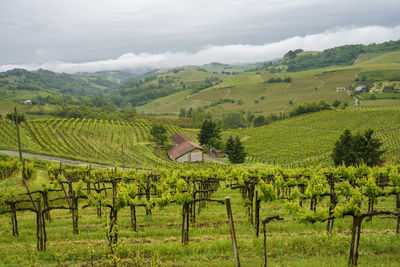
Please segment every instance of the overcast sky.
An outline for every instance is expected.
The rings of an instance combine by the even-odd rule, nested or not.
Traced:
[[[289,49],[321,50],[343,44],[380,42],[400,39],[400,0],[286,0],[145,0],[0,0],[0,71],[18,67],[33,69],[40,67],[57,71],[71,72],[112,69],[147,68],[161,68],[192,64],[203,64],[215,61],[225,63],[258,62],[279,58]]]

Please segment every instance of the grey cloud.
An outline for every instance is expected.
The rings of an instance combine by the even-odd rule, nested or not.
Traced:
[[[62,62],[52,62],[40,64],[10,64],[0,66],[0,71],[3,71],[15,68],[24,68],[30,70],[41,68],[61,72],[73,73],[81,71],[90,72],[105,70],[136,69],[151,68],[167,68],[185,65],[199,65],[217,61],[217,62],[234,64],[236,63],[257,62],[271,60],[280,57],[289,50],[300,48],[307,50],[321,50],[340,45],[361,43],[365,44],[381,42],[400,39],[400,25],[392,28],[373,26],[358,28],[343,28],[326,31],[322,33],[303,36],[296,36],[281,41],[257,45],[243,44],[216,46],[208,46],[194,53],[184,52],[144,53],[127,53],[115,59],[102,60],[78,63]],[[40,51],[39,49],[38,53],[47,53],[47,51]]]
[[[372,0],[248,0],[167,0],[148,0],[144,1],[122,0],[12,0],[0,1],[0,64],[13,64],[31,62],[57,61],[82,62],[101,60],[105,58],[116,58],[123,54],[131,52],[137,55],[144,53],[159,54],[169,51],[176,54],[183,50],[192,55],[208,46],[223,46],[231,44],[242,44],[261,45],[275,42],[295,36],[303,36],[320,33],[336,27],[363,27],[374,25],[393,27],[400,24],[400,6],[397,0],[376,1]]]

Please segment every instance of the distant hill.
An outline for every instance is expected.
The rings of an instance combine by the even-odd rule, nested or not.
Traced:
[[[111,81],[111,82],[118,83],[123,83],[129,80],[133,79],[139,75],[141,74],[135,73],[134,73],[126,71],[99,71],[94,73],[86,72],[80,72],[75,74],[76,76],[81,77],[96,77]]]
[[[70,74],[62,73],[57,73],[50,71],[40,69],[36,71],[29,71],[22,69],[14,69],[0,73],[0,89],[14,90],[16,91],[20,90],[35,91],[43,90],[48,91],[69,94],[75,96],[82,96],[95,95],[100,93],[104,93],[117,86],[114,83],[99,77],[85,77],[81,78]]]
[[[320,53],[314,53],[304,54],[302,50],[297,53],[294,51],[289,51],[285,56],[282,62],[288,65],[287,70],[288,72],[292,72],[331,66],[341,66],[352,65],[360,54],[371,53],[388,52],[400,49],[400,40],[398,41],[391,41],[380,44],[360,45],[346,45],[324,50]]]

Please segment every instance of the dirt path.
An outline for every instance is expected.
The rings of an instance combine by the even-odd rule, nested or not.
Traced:
[[[325,81],[314,75],[312,76],[320,82],[322,83],[317,87],[319,89],[326,84],[326,81]]]
[[[359,64],[361,54],[359,54],[355,60],[353,64],[354,65]]]

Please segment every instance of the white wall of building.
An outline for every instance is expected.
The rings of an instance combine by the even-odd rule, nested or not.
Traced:
[[[180,163],[187,162],[202,162],[203,160],[203,152],[198,150],[195,152],[189,152],[176,159],[177,162],[182,162]],[[190,158],[189,156],[190,153]]]
[[[189,153],[187,153],[185,154],[175,160],[178,162],[188,162],[189,160]]]
[[[191,152],[191,162],[201,162],[203,159],[202,155],[202,151],[198,151],[200,152]]]

